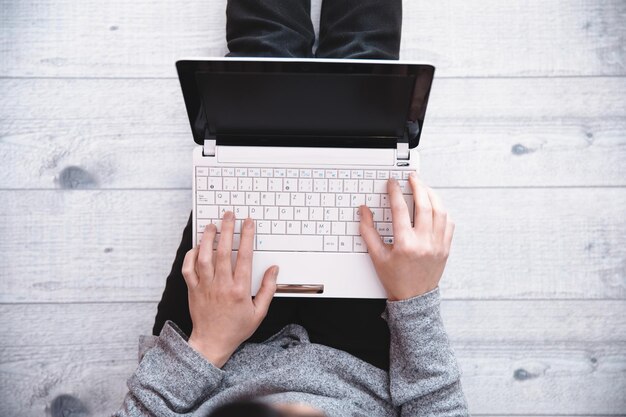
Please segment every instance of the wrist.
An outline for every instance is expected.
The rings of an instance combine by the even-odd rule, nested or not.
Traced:
[[[233,350],[221,347],[217,344],[208,342],[195,337],[194,337],[193,331],[188,341],[189,346],[199,353],[216,367],[221,368],[228,360],[232,354]]]

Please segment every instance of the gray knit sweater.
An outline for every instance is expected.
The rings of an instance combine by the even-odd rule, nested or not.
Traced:
[[[255,398],[267,402],[301,402],[323,410],[329,417],[342,416],[386,417],[391,416],[468,416],[466,402],[461,388],[459,371],[445,332],[439,311],[440,297],[438,289],[405,301],[388,302],[383,316],[389,325],[391,337],[389,373],[377,368],[345,352],[310,342],[306,330],[298,325],[290,325],[263,343],[244,343],[221,369],[215,367],[186,343],[187,337],[171,322],[167,322],[159,337],[145,338],[140,344],[140,362],[136,371],[128,381],[129,390],[122,407],[114,416],[206,416],[217,406],[239,399]]]

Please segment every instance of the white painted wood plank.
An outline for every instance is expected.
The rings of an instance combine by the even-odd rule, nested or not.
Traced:
[[[0,278],[0,302],[125,301],[158,300],[190,209],[190,192],[186,190],[138,191],[0,191],[0,198]],[[626,298],[626,247],[624,243],[626,192],[625,188],[585,188],[543,189],[441,189],[441,195],[457,225],[451,256],[442,285],[446,298],[457,299],[522,298]]]
[[[446,0],[437,2],[404,2],[403,40],[401,47],[401,58],[431,61],[439,67],[441,76],[623,75],[626,64],[626,50],[623,40],[626,33],[626,8],[622,0],[565,0],[545,2],[540,0],[486,1],[477,4],[460,0]],[[180,57],[209,55],[222,56],[227,52],[225,37],[225,0],[214,1],[209,5],[203,1],[186,2],[184,7],[174,0],[163,1],[156,3],[145,0],[130,2],[119,0],[105,2],[60,0],[7,0],[3,6],[4,12],[0,18],[0,48],[3,58],[0,68],[1,76],[97,76],[170,77],[174,75],[173,62]],[[321,0],[314,0],[312,8],[316,27]]]
[[[621,412],[626,404],[620,394],[626,386],[625,306],[622,301],[445,301],[442,306],[444,319],[463,372],[463,383],[473,414],[560,414],[608,414]],[[125,392],[124,382],[136,365],[136,343],[138,335],[149,331],[156,307],[155,303],[76,304],[0,305],[0,313],[4,319],[3,337],[0,341],[0,387],[3,393],[10,393],[0,405],[0,414],[17,417],[40,414],[60,395],[70,395],[89,407],[93,415],[105,415],[118,407]]]
[[[423,177],[434,186],[517,186],[626,185],[626,78],[496,79],[436,80],[421,143]],[[67,187],[88,188],[191,188],[190,167],[193,144],[177,80],[96,80],[0,79],[0,113],[4,116],[0,128],[0,188],[10,189]]]

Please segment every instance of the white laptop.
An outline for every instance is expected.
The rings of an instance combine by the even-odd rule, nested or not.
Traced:
[[[215,223],[220,230],[220,220],[225,211],[232,210],[237,218],[236,233],[247,216],[255,219],[256,227],[252,282],[252,296],[258,291],[264,271],[274,263],[280,266],[277,296],[352,298],[386,298],[359,232],[359,205],[366,204],[372,209],[376,226],[383,240],[393,243],[390,211],[386,185],[389,177],[399,178],[412,214],[413,200],[407,183],[409,172],[419,168],[418,145],[434,73],[433,65],[399,61],[273,58],[210,58],[177,61],[177,69],[194,138],[198,145],[193,154],[193,244],[199,243],[206,224]],[[235,250],[240,239],[235,234]]]

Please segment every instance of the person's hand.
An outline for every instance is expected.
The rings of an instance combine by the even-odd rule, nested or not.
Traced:
[[[390,301],[404,300],[429,292],[437,287],[444,270],[451,244],[454,228],[454,224],[447,215],[438,196],[418,179],[416,173],[411,173],[409,180],[415,201],[414,226],[412,226],[407,205],[397,180],[390,179],[388,183],[388,191],[391,207],[394,239],[392,244],[384,244],[374,225],[372,213],[366,206],[361,206],[360,233],[365,242],[377,273]]]
[[[254,221],[248,217],[242,224],[241,239],[235,267],[233,272],[231,257],[235,220],[232,212],[226,212],[223,218],[221,228],[221,236],[214,254],[213,245],[217,230],[214,224],[207,225],[203,234],[200,245],[187,252],[183,263],[182,272],[188,288],[189,306],[193,327],[188,344],[217,367],[223,366],[240,344],[252,335],[266,315],[276,289],[278,266],[274,265],[266,271],[260,288],[254,300],[250,297],[254,231]]]

